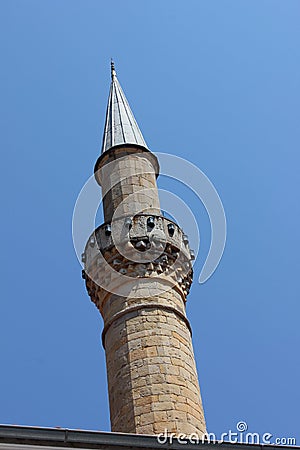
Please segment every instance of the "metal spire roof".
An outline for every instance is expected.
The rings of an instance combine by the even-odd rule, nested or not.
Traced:
[[[113,61],[111,61],[111,78],[112,78],[107,108],[105,126],[102,147],[102,153],[117,145],[128,144],[136,144],[147,148],[147,145],[140,130],[132,112],[128,102],[121,87],[117,78]]]

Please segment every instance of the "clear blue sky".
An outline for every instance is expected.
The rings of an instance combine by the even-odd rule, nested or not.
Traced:
[[[23,0],[0,0],[1,92],[1,171],[2,241],[0,325],[1,366],[0,385],[0,423],[7,423],[109,430],[109,420],[104,353],[99,340],[103,321],[87,295],[72,243],[71,228],[72,211],[79,191],[91,173],[100,149],[110,77],[109,68],[110,56],[115,59],[119,78],[150,148],[184,157],[200,167],[214,183],[223,201],[228,221],[228,241],[221,264],[211,279],[202,286],[194,284],[188,302],[188,313],[192,324],[194,345],[208,429],[218,434],[233,428],[238,420],[247,420],[250,431],[297,437],[300,446],[299,411],[300,406],[299,247],[299,164],[300,2],[296,0],[213,0],[175,1]],[[199,272],[209,245],[209,223],[203,208],[187,190],[163,181],[162,186],[176,189],[199,217],[203,243],[195,269]]]

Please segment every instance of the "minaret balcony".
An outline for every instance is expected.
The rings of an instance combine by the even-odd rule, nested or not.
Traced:
[[[104,289],[108,287],[113,277],[112,273],[119,274],[132,278],[152,278],[169,280],[171,285],[177,284],[184,296],[188,294],[192,280],[192,268],[193,252],[190,248],[188,240],[182,229],[173,221],[161,215],[139,214],[132,217],[127,216],[119,217],[111,223],[105,223],[96,228],[88,240],[82,258],[84,265],[84,277]]]

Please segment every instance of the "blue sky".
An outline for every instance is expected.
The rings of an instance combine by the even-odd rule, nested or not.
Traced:
[[[110,2],[87,0],[1,0],[0,5],[1,89],[1,162],[2,244],[0,324],[1,366],[0,401],[0,423],[109,430],[105,361],[100,339],[102,320],[87,295],[72,243],[71,226],[73,208],[80,189],[91,174],[100,150],[110,77],[109,62],[114,57],[119,78],[150,149],[180,156],[196,164],[213,182],[223,201],[228,223],[228,239],[221,265],[205,285],[194,284],[188,299],[188,313],[193,329],[193,339],[208,429],[218,434],[234,428],[237,421],[245,419],[251,432],[271,432],[275,437],[296,437],[300,446],[299,411],[300,402],[299,319],[299,99],[299,38],[300,3],[296,0],[220,0],[145,2],[131,0]],[[200,253],[194,270],[199,273],[209,247],[210,235],[208,218],[202,205],[188,189],[162,178],[159,185],[181,195],[197,217],[202,237]]]

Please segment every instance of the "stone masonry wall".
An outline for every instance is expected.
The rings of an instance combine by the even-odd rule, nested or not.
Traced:
[[[148,212],[154,214],[160,214],[160,206],[156,182],[156,176],[154,168],[149,159],[142,153],[138,153],[125,155],[110,161],[101,168],[101,184],[103,192],[103,204],[105,221],[111,221],[112,217],[116,217],[144,212]]]
[[[200,436],[205,432],[205,423],[191,339],[190,331],[182,316],[177,314],[178,306],[182,301],[179,294],[172,290],[163,294],[164,298],[156,297],[148,297],[149,308],[145,307],[128,313],[113,322],[107,330],[104,339],[106,355],[109,392],[111,423],[112,430],[128,433],[152,434],[163,433],[166,428],[168,432],[189,434],[196,433]],[[113,295],[114,311],[118,309],[117,304],[122,305],[123,301]],[[167,302],[174,307],[174,311],[158,306]],[[135,298],[135,304],[140,303]],[[141,305],[144,299],[140,299]]]

